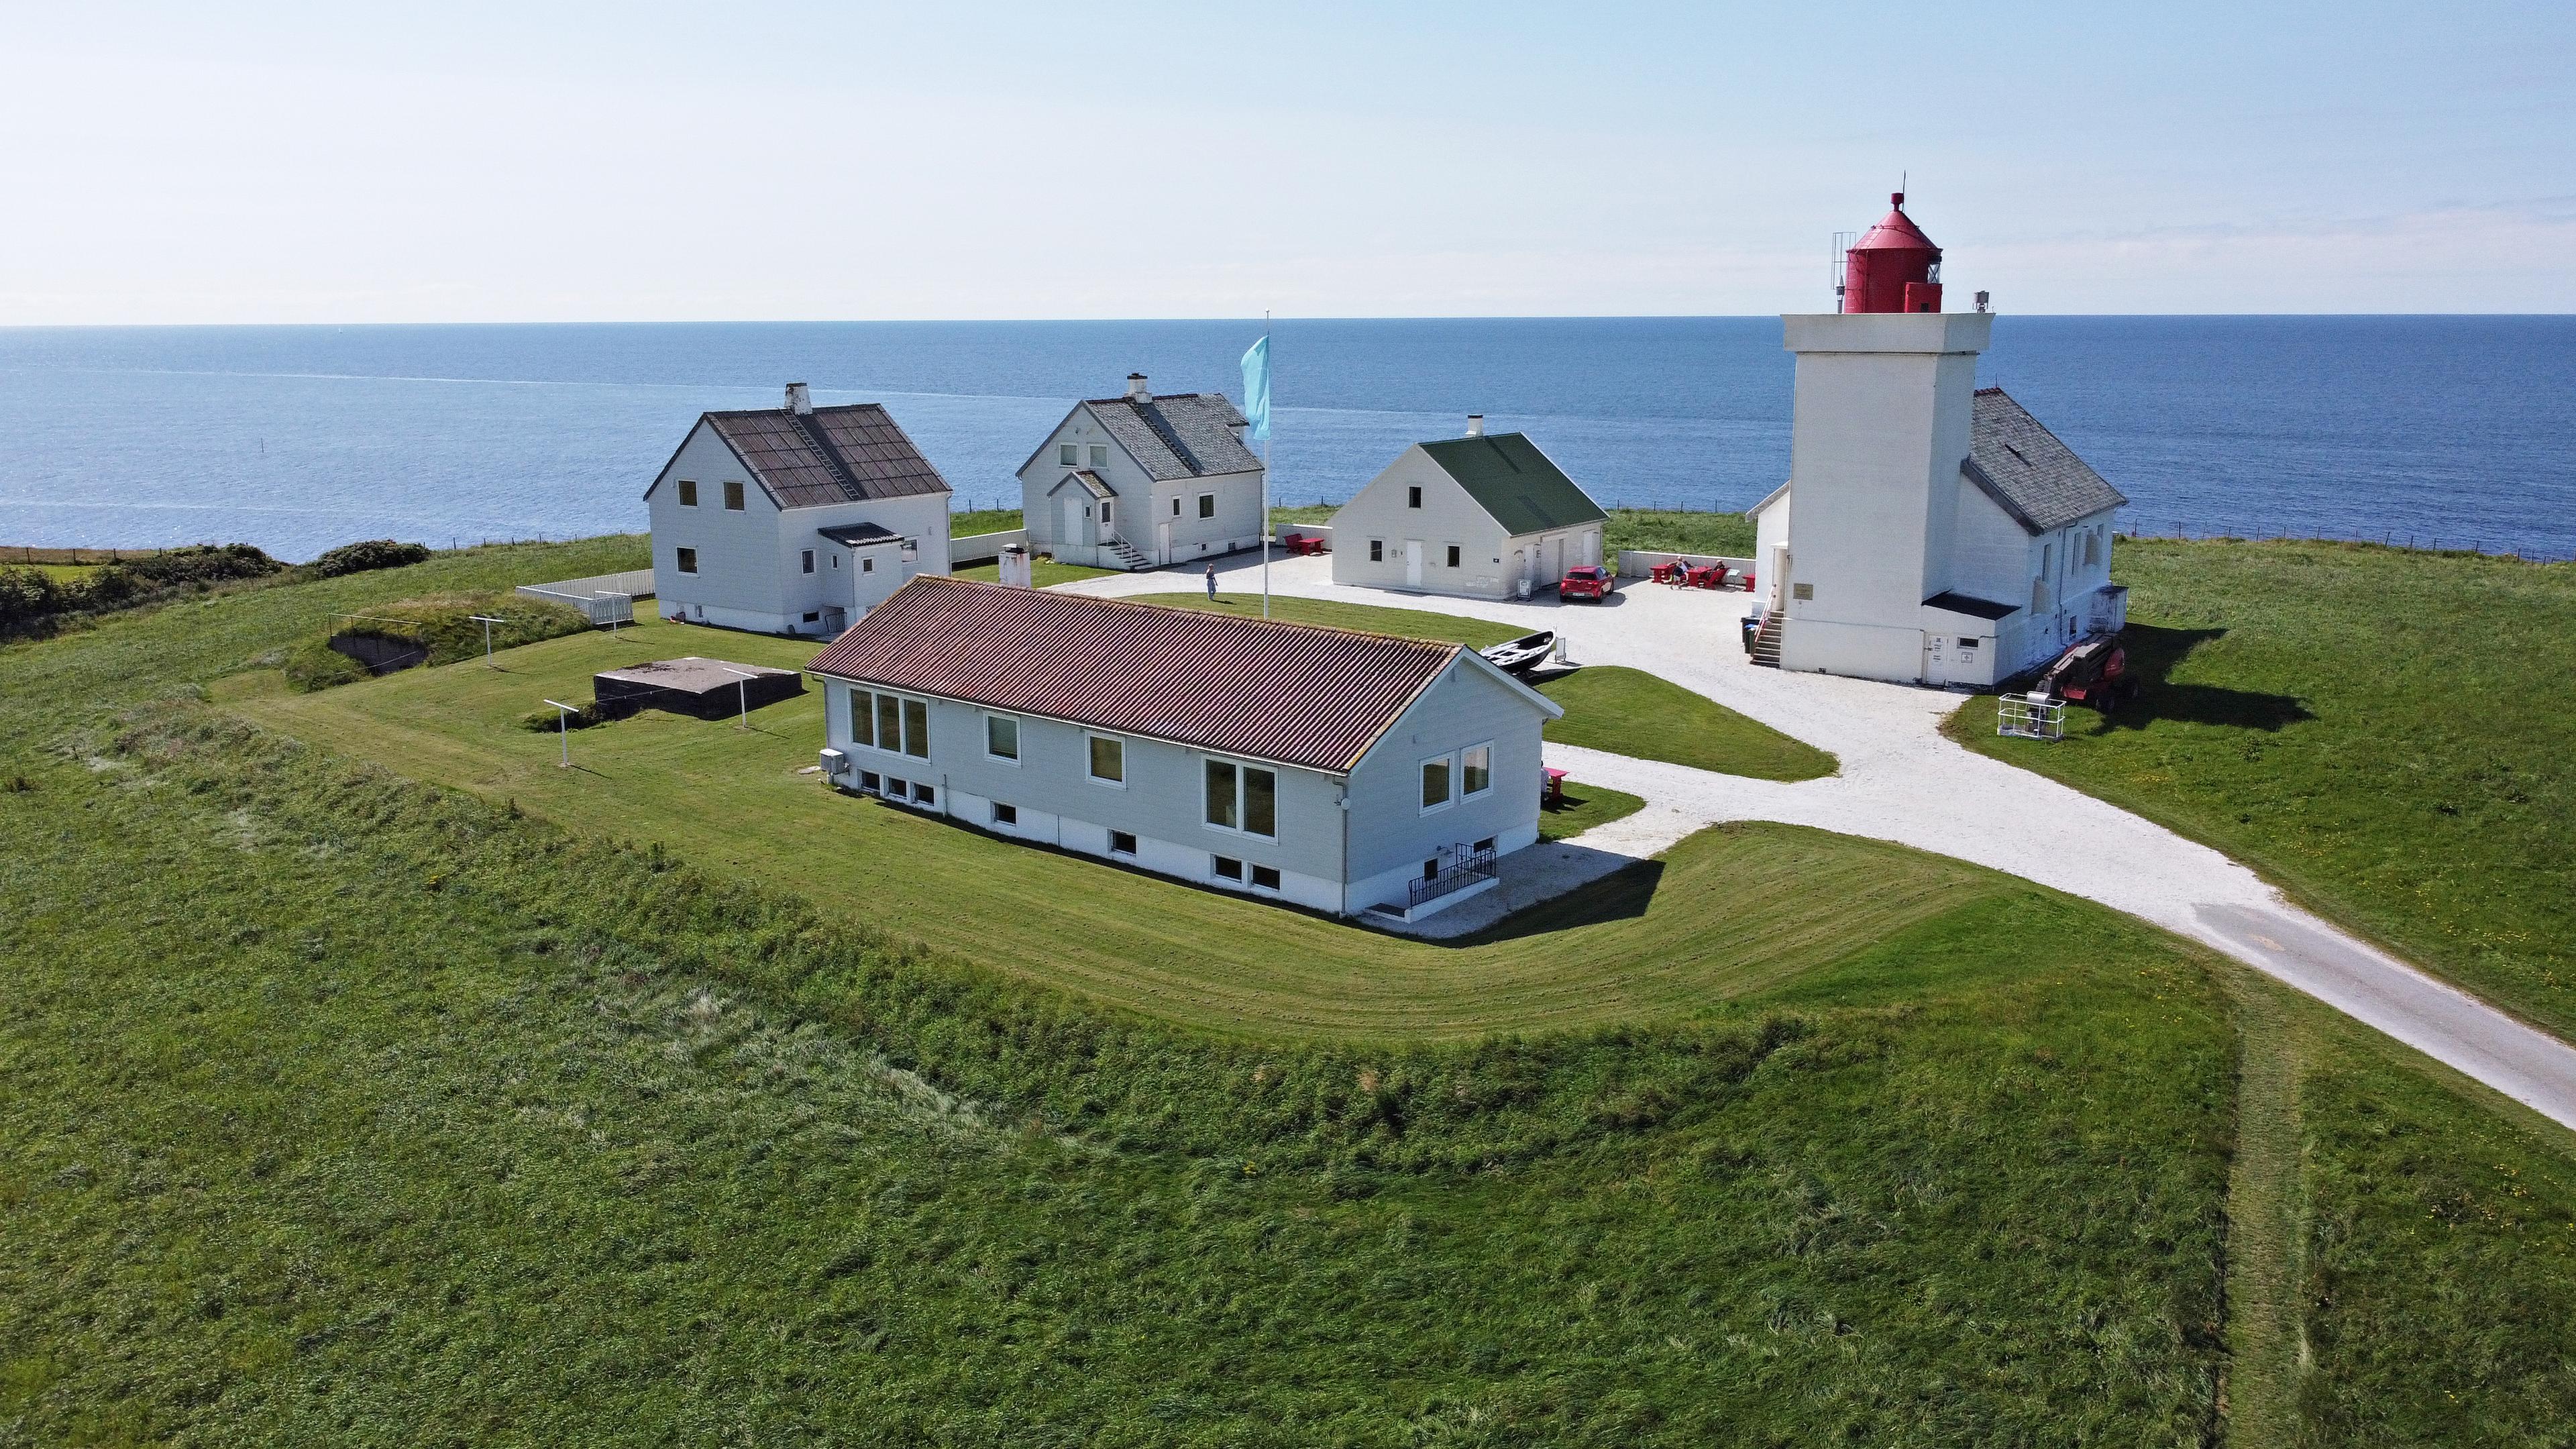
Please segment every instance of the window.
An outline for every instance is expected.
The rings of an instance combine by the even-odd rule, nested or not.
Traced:
[[[1238,859],[1219,856],[1212,858],[1212,866],[1214,875],[1220,878],[1240,882],[1243,878],[1243,862]]]
[[[841,560],[839,555],[836,553],[830,556],[830,564],[833,569],[837,570],[840,566]]]
[[[728,511],[743,511],[745,507],[744,484],[739,481],[728,481],[723,484],[724,506]]]
[[[801,551],[801,573],[809,575],[815,573],[815,550],[807,549]]]
[[[1019,758],[1019,743],[1018,720],[1013,716],[994,714],[986,716],[988,756],[1016,762]]]
[[[2098,529],[2087,532],[2085,536],[2084,563],[2089,566],[2099,563],[2100,557],[2100,535]]]
[[[1973,652],[1978,646],[1980,641],[1975,637],[1961,636],[1957,642],[1957,646],[1960,650]]]
[[[855,744],[875,747],[875,731],[871,695],[866,691],[853,689],[847,692],[847,699],[852,737]]]
[[[1198,509],[1197,516],[1201,518],[1214,518],[1216,511],[1216,495],[1211,492],[1198,495]]]
[[[1103,499],[1101,503],[1100,520],[1105,526],[1114,523],[1114,500]]]
[[[1171,501],[1171,514],[1175,517],[1181,516],[1183,507],[1181,499],[1176,496]]]
[[[815,623],[820,621],[820,611],[807,611],[802,616],[802,621],[806,623]]]
[[[1481,744],[1464,749],[1461,756],[1462,794],[1467,797],[1477,796],[1491,788],[1491,770],[1492,744]]]
[[[1077,444],[1067,442],[1059,445],[1059,466],[1071,468],[1079,466],[1079,448]]]
[[[990,819],[995,825],[1014,826],[1019,822],[1015,805],[999,802],[992,802],[990,808]]]
[[[1094,444],[1089,446],[1089,459],[1091,468],[1095,470],[1106,468],[1109,462],[1109,448],[1105,445]]]
[[[1384,556],[1384,541],[1380,539],[1371,539],[1368,543],[1368,557],[1370,562],[1374,563],[1383,562]]]
[[[698,506],[698,490],[696,482],[692,480],[677,480],[678,501],[681,506],[692,507]]]
[[[1251,882],[1255,887],[1275,891],[1281,889],[1281,875],[1276,867],[1253,865],[1251,869]]]
[[[902,703],[905,753],[926,759],[930,756],[930,743],[928,739],[926,702],[906,699]]]
[[[1091,778],[1106,783],[1123,784],[1123,741],[1113,737],[1093,735],[1088,739],[1088,765]]]
[[[676,548],[676,567],[680,573],[693,575],[698,573],[697,550],[689,547]]]
[[[1423,862],[1422,879],[1427,881],[1437,879],[1439,872],[1439,860],[1435,859],[1427,859]]]
[[[1446,547],[1446,567],[1457,568],[1461,563],[1461,546],[1449,543]]]
[[[1451,801],[1451,761],[1446,755],[1422,762],[1421,768],[1421,804],[1425,811],[1446,807]]]
[[[1113,830],[1109,834],[1109,849],[1112,854],[1134,857],[1138,852],[1137,838],[1130,832]]]
[[[1474,852],[1481,853],[1493,851],[1497,844],[1497,837],[1486,837],[1475,842],[1471,848]]]
[[[890,752],[901,752],[901,702],[895,695],[879,694],[875,698],[876,733],[874,743],[876,748]]]
[[[913,798],[920,804],[929,805],[935,803],[935,792],[933,787],[926,783],[916,783],[913,787]]]
[[[1410,486],[1407,491],[1408,497],[1407,507],[1411,509],[1418,509],[1422,507],[1422,490],[1420,486]]]
[[[864,791],[873,792],[878,790],[881,785],[880,776],[874,772],[862,772],[860,776],[860,788]]]
[[[885,780],[885,792],[889,798],[900,799],[906,796],[909,790],[908,783],[902,779],[889,776]]]
[[[873,572],[874,558],[863,556],[861,560],[862,567],[861,572]]]
[[[1276,836],[1276,773],[1272,770],[1215,759],[1204,760],[1204,820],[1212,827],[1268,837]]]

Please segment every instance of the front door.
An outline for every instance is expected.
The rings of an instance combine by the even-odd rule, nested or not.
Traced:
[[[1790,551],[1784,546],[1774,546],[1768,565],[1770,581],[1768,607],[1771,612],[1784,613],[1789,594],[1787,579],[1790,563]]]
[[[1948,641],[1946,636],[1927,633],[1924,637],[1924,655],[1922,667],[1922,679],[1926,685],[1938,687],[1947,685],[1947,664],[1946,653]]]
[[[1166,521],[1158,524],[1158,549],[1156,561],[1161,564],[1169,564],[1172,560],[1171,535],[1171,525]]]
[[[1424,543],[1420,540],[1405,540],[1405,574],[1407,587],[1422,587],[1424,563]]]
[[[1549,578],[1561,580],[1565,576],[1564,541],[1563,536],[1547,540],[1545,547],[1548,561]]]
[[[1084,543],[1082,523],[1084,511],[1079,496],[1069,495],[1062,499],[1063,528],[1061,542],[1068,546],[1078,547]]]

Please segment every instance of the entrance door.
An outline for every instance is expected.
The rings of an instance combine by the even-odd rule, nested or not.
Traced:
[[[1788,548],[1784,545],[1774,547],[1769,562],[1769,610],[1776,613],[1785,613],[1785,604],[1789,597],[1787,581],[1791,557]]]
[[[1561,535],[1547,540],[1544,546],[1548,565],[1548,578],[1561,581],[1565,575],[1565,540]]]
[[[1063,530],[1061,542],[1068,546],[1079,546],[1084,542],[1082,529],[1083,509],[1078,496],[1068,495],[1062,501]]]
[[[1424,564],[1424,543],[1420,540],[1405,540],[1405,575],[1407,587],[1422,587]]]
[[[1938,687],[1947,685],[1947,636],[1927,633],[1924,637],[1922,679],[1926,685]]]
[[[1171,540],[1171,525],[1166,521],[1158,524],[1158,548],[1156,561],[1161,564],[1168,564],[1172,561]]]

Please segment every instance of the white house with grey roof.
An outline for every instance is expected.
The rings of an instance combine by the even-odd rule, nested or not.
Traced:
[[[646,493],[659,609],[667,618],[780,634],[837,634],[915,575],[949,570],[950,487],[883,407],[873,404],[815,407],[804,384],[792,383],[781,409],[704,412]]]
[[[1601,563],[1605,511],[1523,433],[1485,434],[1481,417],[1470,417],[1467,436],[1412,445],[1333,516],[1332,578],[1336,583],[1496,599],[1518,597],[1553,584],[1572,566]]]
[[[1188,562],[1259,545],[1263,534],[1263,467],[1241,438],[1247,421],[1223,393],[1154,395],[1144,374],[1131,374],[1123,396],[1078,402],[1019,469],[1028,548],[1063,562],[1117,569],[1136,569]]]
[[[1975,360],[1990,342],[1992,315],[1933,313],[1797,314],[1784,318],[1787,348],[1797,355],[1790,481],[1756,506],[1756,575],[1767,610],[1754,657],[1784,668],[1935,685],[1992,685],[2046,662],[2075,641],[2124,626],[2126,590],[2110,581],[2113,516],[2128,501],[2002,389],[1975,387]]]
[[[1411,921],[1492,886],[1498,859],[1537,841],[1544,725],[1563,711],[1471,650],[1446,643],[949,578],[920,578],[836,640],[808,666],[825,681],[825,772],[834,785],[1010,838],[1341,916],[1378,910]]]

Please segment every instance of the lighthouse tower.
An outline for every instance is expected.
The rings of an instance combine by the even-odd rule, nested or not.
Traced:
[[[1944,567],[1962,463],[1969,455],[1977,357],[1990,344],[1991,315],[1941,313],[1940,251],[1903,211],[1900,192],[1891,211],[1847,252],[1840,312],[1784,315],[1786,348],[1796,355],[1791,483],[1761,507],[1757,574],[1767,581],[1780,667],[1915,682],[1926,676],[1922,603],[1950,587]]]

